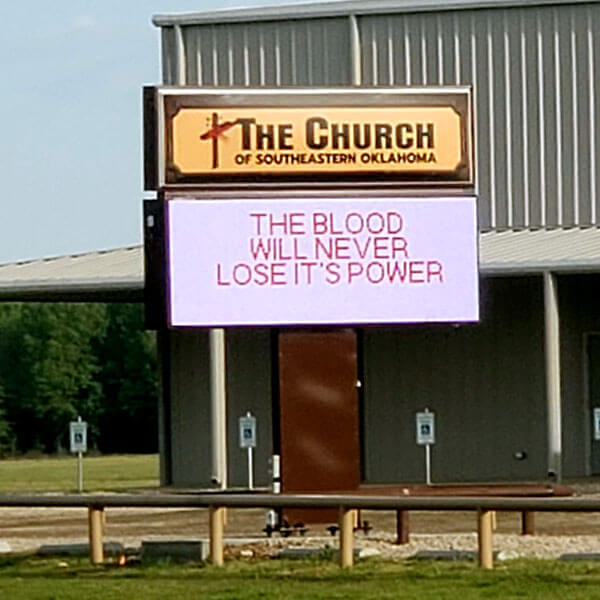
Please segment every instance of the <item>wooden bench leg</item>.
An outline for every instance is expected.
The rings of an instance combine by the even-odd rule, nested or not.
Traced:
[[[210,562],[216,566],[222,566],[224,563],[224,543],[223,539],[224,535],[224,527],[225,511],[224,507],[214,506],[210,506],[209,511],[209,552]]]
[[[103,546],[103,515],[104,509],[100,506],[90,506],[88,509],[88,531],[89,539],[90,559],[92,564],[102,564],[104,561]]]
[[[522,524],[521,531],[522,535],[535,535],[535,512],[526,510],[521,513]]]
[[[409,516],[409,512],[406,510],[396,510],[396,525],[397,533],[396,544],[400,545],[409,543],[410,531]]]
[[[479,566],[485,569],[493,569],[493,540],[492,525],[492,511],[483,509],[478,509],[477,513],[478,519],[478,536]]]
[[[354,524],[357,512],[342,505],[339,510],[339,537],[340,535],[339,559],[341,567],[351,567],[353,564],[354,553],[353,546]]]

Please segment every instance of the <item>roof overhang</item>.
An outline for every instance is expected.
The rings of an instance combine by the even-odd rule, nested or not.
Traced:
[[[564,273],[600,273],[600,227],[569,228],[512,230],[483,232],[480,236],[480,271],[482,275],[490,276],[499,275],[521,275],[547,272]]]
[[[456,10],[500,8],[569,4],[590,3],[589,0],[532,0],[443,0],[439,2],[435,0],[371,0],[367,2],[360,0],[320,2],[309,2],[297,4],[264,6],[253,8],[230,9],[200,12],[155,15],[151,21],[158,27],[222,24],[231,23],[319,18],[344,17],[350,15],[366,15],[400,13],[433,12]]]
[[[82,302],[140,302],[144,300],[144,284],[143,251],[141,245],[119,249],[44,259],[40,259],[0,265],[0,301],[59,301]]]
[[[144,298],[144,286],[142,280],[85,280],[75,281],[61,280],[55,281],[34,280],[24,283],[0,282],[0,301],[65,302],[142,302]]]
[[[23,301],[142,302],[144,298],[144,259],[142,245],[120,249],[0,265],[0,301]],[[493,231],[481,233],[479,237],[480,274],[485,277],[539,274],[549,271],[561,274],[600,273],[600,227],[583,228]]]

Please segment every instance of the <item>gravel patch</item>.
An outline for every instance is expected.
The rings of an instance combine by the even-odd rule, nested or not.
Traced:
[[[449,534],[412,534],[409,544],[395,545],[393,536],[386,533],[367,535],[360,534],[355,537],[355,547],[381,557],[387,559],[404,559],[429,551],[443,551],[459,553],[477,553],[477,533]],[[494,552],[510,558],[523,557],[546,559],[555,559],[564,554],[585,553],[591,554],[600,553],[600,538],[596,536],[548,536],[544,535],[524,536],[513,534],[495,533],[493,540]],[[325,551],[338,549],[338,539],[330,537],[281,538],[267,538],[245,539],[242,544],[233,539],[226,543],[227,555],[232,558],[276,557],[283,549],[298,547],[321,548]],[[35,540],[28,538],[10,538],[10,551],[17,553],[35,552],[40,546],[57,544],[56,538],[43,538]],[[128,548],[140,548],[142,541],[173,541],[181,538],[168,535],[146,535],[142,537],[126,537],[119,539],[106,539],[107,542],[119,542]],[[77,537],[59,540],[64,544],[77,544],[88,543],[86,538]]]

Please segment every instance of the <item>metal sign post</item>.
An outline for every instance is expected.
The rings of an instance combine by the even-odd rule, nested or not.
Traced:
[[[248,411],[245,416],[239,418],[239,428],[240,448],[247,448],[248,466],[248,487],[251,491],[254,487],[253,480],[253,450],[256,446],[256,418]]]
[[[87,423],[83,421],[79,415],[78,420],[74,422],[70,422],[70,451],[77,454],[77,489],[80,494],[83,490],[83,453],[87,451]]]
[[[425,408],[424,411],[416,414],[416,440],[418,445],[425,445],[425,462],[426,484],[431,486],[431,447],[435,442],[435,416],[433,412],[430,412],[428,408]]]

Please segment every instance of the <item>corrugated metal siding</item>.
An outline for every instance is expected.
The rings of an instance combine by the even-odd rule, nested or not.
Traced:
[[[561,5],[411,13],[382,14],[358,17],[362,56],[362,82],[364,86],[403,85],[473,84],[474,88],[478,139],[476,145],[481,228],[501,228],[587,225],[597,223],[600,176],[597,169],[598,143],[596,131],[600,106],[594,83],[600,79],[600,46],[593,33],[600,28],[600,4],[567,4]],[[209,86],[330,86],[351,84],[350,18],[339,17],[163,27],[163,82]],[[185,53],[185,68],[179,71],[177,56]]]
[[[178,83],[175,67],[177,60],[177,56],[175,42],[175,27],[163,27],[161,30],[161,52],[162,80],[165,85],[174,85]]]
[[[181,28],[186,57],[185,80],[178,83],[215,87],[337,86],[351,84],[350,73],[349,33],[347,19],[330,18],[305,21],[279,21],[244,24],[210,25],[188,26]],[[170,64],[171,51],[167,51],[169,68],[165,70],[165,75],[170,75],[176,65]],[[175,49],[175,41],[170,39],[166,41],[170,48]]]
[[[488,228],[589,225],[597,222],[599,175],[596,168],[598,143],[595,133],[600,108],[594,82],[599,80],[600,46],[593,33],[600,28],[600,5],[592,4],[370,16],[360,18],[363,85],[402,85],[473,84],[476,109],[478,187],[481,227]]]

